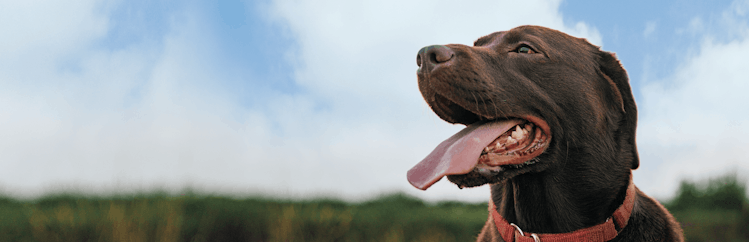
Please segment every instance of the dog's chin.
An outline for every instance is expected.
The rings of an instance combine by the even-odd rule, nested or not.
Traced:
[[[460,188],[466,188],[482,186],[482,185],[499,183],[512,178],[522,175],[543,172],[551,163],[546,162],[540,157],[535,157],[525,163],[518,165],[504,165],[490,169],[477,166],[469,173],[457,175],[448,175],[447,177],[449,181],[455,184]]]

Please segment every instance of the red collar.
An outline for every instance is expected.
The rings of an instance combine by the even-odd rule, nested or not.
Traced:
[[[625,199],[622,205],[616,209],[612,216],[608,218],[605,222],[591,227],[581,229],[566,233],[552,234],[545,234],[525,233],[518,227],[515,224],[509,223],[497,212],[492,200],[489,204],[489,209],[499,233],[506,242],[536,242],[540,241],[547,242],[563,242],[584,241],[588,242],[607,241],[614,239],[618,234],[627,224],[633,208],[636,192],[635,186],[630,177],[630,183],[627,189]]]

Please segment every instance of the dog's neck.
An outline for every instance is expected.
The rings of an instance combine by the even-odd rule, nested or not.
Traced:
[[[537,233],[564,233],[599,224],[607,219],[623,203],[630,176],[618,178],[607,186],[595,187],[595,183],[584,183],[584,178],[579,177],[567,178],[546,174],[527,174],[518,176],[501,183],[491,185],[492,201],[496,207],[498,213],[510,223],[514,223],[525,231]],[[558,179],[572,179],[569,181],[562,182]]]

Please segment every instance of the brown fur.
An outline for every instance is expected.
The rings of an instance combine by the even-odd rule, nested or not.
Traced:
[[[551,142],[536,164],[516,169],[509,169],[489,178],[472,173],[448,176],[449,181],[465,187],[491,184],[492,199],[501,215],[509,222],[516,224],[525,231],[536,233],[565,233],[603,223],[622,203],[632,170],[640,166],[635,141],[637,110],[626,73],[614,54],[603,51],[583,39],[575,38],[558,31],[538,26],[522,26],[507,31],[497,32],[480,38],[471,46],[455,44],[425,47],[419,54],[417,61],[420,66],[418,73],[420,91],[427,102],[439,117],[451,123],[471,124],[479,121],[510,118],[537,117],[547,122],[551,131]],[[683,241],[681,228],[665,208],[656,201],[638,190],[633,211],[628,224],[613,241]],[[477,241],[502,241],[490,217]],[[521,53],[519,47],[529,47],[533,53]]]

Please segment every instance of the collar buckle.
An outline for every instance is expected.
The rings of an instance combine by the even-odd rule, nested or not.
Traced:
[[[513,223],[510,223],[510,225],[516,229],[520,234],[521,236],[525,236],[524,232],[520,228],[520,227]],[[537,234],[533,233],[530,234],[530,235],[534,240],[534,242],[540,242],[540,239]]]

